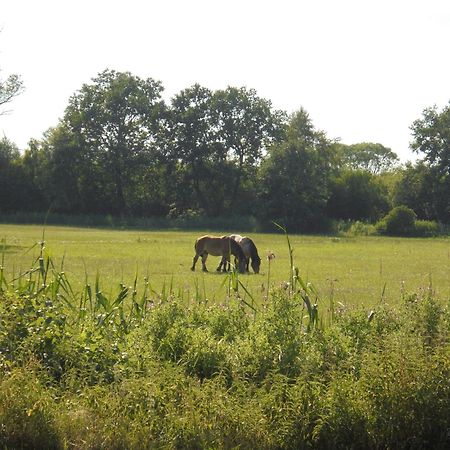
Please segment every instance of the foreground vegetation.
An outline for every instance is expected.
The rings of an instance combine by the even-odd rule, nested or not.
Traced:
[[[288,270],[284,285],[272,289],[259,305],[249,303],[238,274],[227,275],[226,295],[214,303],[199,294],[181,298],[176,289],[149,290],[146,283],[123,286],[118,296],[109,296],[100,290],[100,278],[76,294],[66,273],[56,268],[42,247],[33,269],[18,277],[13,288],[0,271],[0,446],[8,448],[387,448],[447,448],[450,443],[450,311],[447,304],[436,301],[431,290],[401,295],[394,306],[383,300],[370,311],[362,308],[348,309],[331,301],[325,309],[312,285],[304,282],[297,269]],[[292,268],[293,254],[289,250],[289,263]]]

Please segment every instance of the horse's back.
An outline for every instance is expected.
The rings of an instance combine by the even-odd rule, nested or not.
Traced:
[[[204,235],[196,239],[194,246],[195,249],[197,253],[203,253],[203,252],[205,249],[207,243],[213,236],[208,235]]]
[[[252,255],[252,251],[254,246],[253,241],[249,238],[245,236],[238,236],[241,238],[238,240],[236,240],[242,249],[244,253],[247,258]]]
[[[225,236],[220,237],[208,235],[205,235],[200,237],[196,240],[195,247],[197,254],[201,254],[205,252],[214,256],[221,256],[224,252],[225,247],[227,246],[228,238]]]
[[[244,238],[240,235],[236,234],[231,234],[233,235],[229,235],[229,238],[233,239],[235,241],[240,244],[242,239]]]

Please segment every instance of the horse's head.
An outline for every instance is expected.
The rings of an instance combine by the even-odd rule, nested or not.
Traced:
[[[251,263],[252,268],[255,273],[258,274],[260,269],[261,259],[257,254],[256,256],[252,258]]]
[[[238,269],[239,273],[245,273],[246,271],[246,260],[245,256],[242,258],[238,258]]]
[[[230,250],[233,255],[238,258],[238,270],[240,273],[244,273],[246,271],[246,267],[247,259],[241,247],[237,242],[232,239],[229,238],[229,242]]]

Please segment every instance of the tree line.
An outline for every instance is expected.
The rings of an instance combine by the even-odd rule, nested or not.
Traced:
[[[163,87],[160,81],[139,78],[130,73],[106,70],[86,84],[70,98],[63,117],[39,139],[32,139],[24,153],[6,137],[0,140],[0,213],[50,211],[66,214],[108,214],[127,217],[179,217],[197,215],[209,217],[253,215],[262,224],[278,221],[293,231],[325,231],[333,220],[377,221],[394,206],[405,205],[413,209],[420,219],[450,223],[450,102],[441,112],[435,107],[428,108],[411,126],[412,149],[423,157],[416,162],[401,166],[397,155],[390,149],[378,143],[344,144],[315,128],[309,114],[302,108],[291,114],[273,108],[269,100],[259,97],[254,89],[232,87],[213,91],[197,84],[181,91],[168,102],[162,99]]]

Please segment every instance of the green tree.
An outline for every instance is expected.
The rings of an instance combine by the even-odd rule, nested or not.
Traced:
[[[0,139],[0,171],[5,170],[12,162],[20,160],[20,153],[18,148],[16,144],[11,141],[5,136]]]
[[[46,208],[45,199],[42,193],[38,175],[39,173],[38,169],[40,162],[40,156],[35,141],[31,140],[28,147],[23,156],[19,153],[16,146],[6,139],[2,141],[8,146],[12,146],[12,150],[6,151],[12,156],[6,166],[4,171],[0,169],[0,184],[5,183],[5,185],[0,187],[4,201],[0,201],[4,209],[11,212],[22,211],[41,211]]]
[[[260,217],[267,222],[272,220],[282,223],[291,231],[314,231],[326,229],[328,225],[327,216],[327,203],[330,193],[330,186],[331,178],[335,172],[335,154],[332,143],[323,132],[315,130],[308,114],[303,108],[290,117],[284,140],[270,148],[268,156],[262,165],[259,204]]]
[[[331,186],[331,193],[328,202],[328,211],[331,217],[338,219],[355,220],[368,220],[373,221],[378,220],[381,216],[387,212],[389,208],[388,193],[387,187],[381,182],[379,178],[366,171],[360,170],[344,170],[333,182]]]
[[[450,101],[449,104],[439,112],[436,105],[423,111],[423,117],[417,120],[412,124],[411,129],[413,136],[413,141],[410,146],[415,152],[424,154],[426,162],[432,166],[436,167],[441,175],[446,176],[450,175]]]
[[[280,111],[274,111],[270,101],[259,97],[254,89],[228,87],[228,89],[216,91],[213,97],[213,117],[214,125],[217,129],[217,138],[221,145],[223,154],[232,162],[235,168],[230,174],[233,178],[230,182],[229,206],[235,208],[238,204],[238,199],[244,193],[239,191],[247,184],[256,178],[256,172],[266,148],[281,139],[282,126],[285,120],[285,114]]]
[[[200,209],[212,215],[220,212],[223,207],[223,197],[224,185],[219,166],[223,166],[225,159],[222,149],[216,143],[212,118],[212,92],[208,89],[196,84],[191,87],[183,90],[173,97],[171,104],[171,131],[170,135],[172,160],[176,163],[177,176],[176,180],[177,184],[174,206],[180,212],[189,208]]]
[[[439,175],[436,168],[431,166],[423,161],[419,161],[414,164],[408,163],[401,172],[401,177],[395,185],[393,196],[393,202],[395,206],[405,205],[412,209],[416,212],[419,219],[432,220],[438,220],[446,223],[449,219],[447,211],[448,205],[447,187],[445,182],[445,178]]]
[[[76,146],[81,153],[82,169],[80,182],[82,187],[81,195],[85,198],[99,198],[102,206],[98,202],[93,204],[94,208],[102,208],[101,212],[110,212],[122,215],[132,212],[132,206],[136,200],[137,187],[144,181],[149,167],[156,163],[159,156],[165,109],[164,103],[161,99],[162,84],[150,78],[144,80],[130,74],[106,70],[93,79],[93,83],[84,85],[70,100],[63,121],[75,138]]]
[[[18,207],[20,207],[20,200],[17,194],[16,189],[19,181],[18,178],[17,164],[20,160],[20,154],[16,145],[11,141],[4,136],[0,141],[0,212],[8,212],[13,211]]]
[[[39,173],[38,178],[47,201],[50,206],[52,211],[57,212],[73,214],[83,213],[89,210],[84,203],[87,200],[82,198],[80,188],[82,187],[81,180],[83,174],[81,156],[75,136],[63,121],[59,125],[48,130],[41,141],[35,142],[35,146],[41,154],[37,170]]]
[[[368,143],[365,142],[357,144],[349,145],[340,144],[338,147],[343,167],[358,170],[364,170],[374,174],[379,174],[394,169],[399,162],[398,156],[389,148],[385,147],[381,144],[377,143]]]
[[[428,192],[432,200],[432,208],[428,208],[434,210],[434,218],[444,222],[450,223],[450,102],[439,112],[436,106],[431,107],[424,110],[422,118],[418,119],[412,124],[411,129],[413,137],[411,147],[415,152],[424,154],[424,162],[429,166],[430,170],[428,174],[428,184],[431,184],[432,190]],[[434,179],[430,182],[430,176]]]
[[[178,207],[182,209],[187,207],[186,193],[191,191],[195,194],[191,206],[203,210],[209,215],[216,215],[232,212],[248,212],[248,194],[256,182],[256,173],[265,148],[280,135],[281,113],[273,111],[270,102],[257,96],[255,90],[231,87],[214,92],[197,84],[179,93],[172,100],[172,144],[174,158],[177,162],[177,173],[182,175],[180,181],[184,187],[178,195]]]

